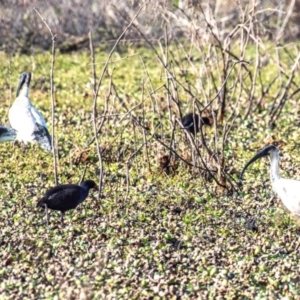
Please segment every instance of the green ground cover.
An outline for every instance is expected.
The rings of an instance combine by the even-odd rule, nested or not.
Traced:
[[[160,161],[168,151],[150,135],[156,130],[160,140],[169,145],[172,134],[166,91],[166,73],[152,50],[129,47],[115,51],[100,89],[97,104],[99,124],[105,109],[107,117],[98,137],[103,157],[104,170],[103,195],[99,201],[93,192],[86,201],[75,210],[66,213],[65,225],[61,227],[59,213],[51,212],[50,227],[45,226],[44,212],[36,207],[36,202],[54,182],[52,156],[39,149],[37,145],[30,146],[24,153],[20,147],[11,143],[1,143],[0,206],[0,299],[98,299],[175,298],[231,299],[238,297],[245,299],[263,299],[296,298],[300,292],[299,261],[300,230],[297,220],[291,217],[271,190],[267,160],[260,160],[247,171],[243,187],[237,192],[222,190],[211,180],[207,180],[197,171],[178,159],[174,161],[168,173]],[[57,53],[55,62],[56,140],[58,147],[58,170],[60,183],[78,183],[87,165],[86,179],[98,180],[99,166],[95,144],[87,145],[93,137],[92,110],[93,97],[90,54],[86,52],[67,54]],[[243,118],[249,96],[246,91],[229,93],[227,116],[234,107],[238,107],[224,150],[226,170],[235,180],[247,160],[272,137],[280,145],[282,175],[288,178],[300,178],[299,123],[299,108],[297,96],[287,102],[274,128],[270,129],[267,123],[267,113],[277,93],[279,82],[271,87],[260,108],[247,119]],[[33,74],[30,95],[32,102],[43,114],[51,128],[50,66],[51,57],[48,53],[10,56],[1,52],[0,91],[0,110],[1,122],[8,125],[7,113],[15,94],[19,73],[30,70]],[[211,82],[199,73],[204,68],[203,57],[197,51],[191,50],[192,64],[186,59],[183,51],[175,47],[170,50],[171,68],[179,81],[199,98],[203,98],[200,81],[209,98],[214,94]],[[175,130],[176,151],[191,162],[191,147],[183,130]],[[262,68],[262,85],[266,87],[279,69],[270,59]],[[182,113],[190,112],[193,98],[180,86],[177,91]],[[108,54],[97,49],[95,55],[97,76],[99,77]],[[279,50],[282,68],[289,70],[295,61],[283,51]],[[213,146],[216,133],[213,128],[204,128],[206,142]],[[250,47],[245,59],[249,62],[249,70],[254,70],[255,50]],[[150,132],[135,124],[130,117],[129,110]],[[267,50],[270,57],[277,56],[271,44]],[[172,104],[170,111],[174,116],[179,117],[176,107]],[[230,75],[228,87],[235,82],[235,72]],[[245,77],[244,84],[251,85],[250,77]],[[127,164],[129,168],[129,186],[126,179]],[[299,75],[293,80],[299,87]],[[256,231],[249,225],[254,219]],[[223,129],[220,123],[216,131]]]

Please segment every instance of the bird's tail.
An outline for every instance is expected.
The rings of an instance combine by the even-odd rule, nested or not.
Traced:
[[[46,127],[43,126],[37,123],[36,124],[36,129],[34,132],[34,136],[37,141],[43,150],[51,152],[50,151],[52,150],[52,146],[51,137]]]
[[[15,141],[16,137],[16,131],[12,128],[0,125],[0,142],[11,141]]]

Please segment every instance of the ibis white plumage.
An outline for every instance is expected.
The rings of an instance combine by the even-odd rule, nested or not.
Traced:
[[[270,164],[271,162],[270,171],[270,175],[271,179],[272,187],[274,191],[279,197],[288,210],[297,215],[300,216],[300,181],[291,179],[285,179],[280,176],[279,171],[279,153],[278,148],[274,145],[268,145],[258,152],[245,166],[242,171],[240,175],[240,180],[242,180],[243,175],[248,166],[254,162],[258,159],[266,156],[270,156]]]
[[[28,143],[32,143],[36,141],[39,143],[40,147],[46,151],[52,151],[51,137],[47,129],[47,126],[45,120],[38,110],[34,106],[31,102],[28,96],[29,88],[31,77],[31,73],[25,72],[20,75],[20,79],[16,95],[17,97],[14,102],[9,111],[9,120],[11,125],[17,132],[16,140],[22,142],[26,145]]]

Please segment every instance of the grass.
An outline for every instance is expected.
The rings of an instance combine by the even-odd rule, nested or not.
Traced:
[[[129,48],[114,54],[108,70],[116,87],[107,100],[107,114],[111,114],[98,136],[104,160],[104,196],[98,201],[93,193],[76,210],[66,213],[65,226],[61,226],[59,214],[51,211],[50,226],[45,225],[44,212],[36,208],[36,202],[54,182],[51,156],[33,145],[24,154],[21,148],[9,143],[1,144],[0,205],[1,244],[0,257],[0,299],[55,299],[98,299],[175,298],[232,299],[296,298],[300,291],[299,280],[299,228],[298,221],[290,216],[272,192],[268,175],[268,163],[265,159],[252,165],[246,173],[243,189],[229,194],[177,159],[169,173],[165,173],[158,160],[169,151],[152,138],[129,163],[130,186],[127,192],[126,162],[144,142],[143,130],[129,119],[125,106],[153,131],[161,121],[157,133],[165,143],[169,144],[171,133],[165,88],[157,89],[166,84],[165,72],[149,49]],[[94,145],[86,146],[93,135],[91,118],[92,114],[92,86],[90,58],[87,52],[67,54],[57,54],[55,67],[56,129],[59,156],[58,169],[60,183],[78,183],[87,164],[86,178],[97,180],[99,174],[97,153]],[[244,91],[239,99],[231,98],[239,103],[239,111],[225,147],[226,165],[235,179],[245,163],[271,136],[280,143],[282,176],[300,178],[298,168],[300,164],[298,119],[297,98],[288,101],[273,131],[268,126],[264,115],[269,108],[276,91],[275,85],[263,103],[261,111],[251,115],[251,119],[243,120],[242,114],[248,97]],[[46,53],[29,56],[17,55],[10,57],[2,53],[0,57],[2,64],[0,79],[1,122],[8,124],[7,113],[15,92],[20,72],[27,70],[33,73],[30,95],[32,101],[50,123],[50,88],[49,75],[50,57]],[[185,84],[190,83],[190,88],[198,97],[202,97],[195,84],[198,74],[173,48],[177,60],[181,59],[180,68],[173,67],[178,79]],[[175,138],[178,152],[190,159],[191,148],[182,130],[175,130]],[[104,109],[110,81],[107,75],[100,89],[97,108],[100,116]],[[192,98],[179,87],[178,93],[183,113],[191,109]],[[108,54],[96,50],[97,73],[98,77]],[[276,68],[271,64],[262,71],[266,83],[271,80]],[[209,128],[204,131],[207,142],[213,144],[214,130]],[[282,61],[288,69],[292,63],[282,53]],[[255,219],[256,230],[250,230],[248,224]],[[194,61],[202,63],[200,55],[194,52]],[[248,57],[250,62],[254,51],[250,46]],[[178,117],[177,110],[172,106],[172,113]],[[299,86],[299,77],[294,80]],[[214,93],[207,89],[210,96]]]

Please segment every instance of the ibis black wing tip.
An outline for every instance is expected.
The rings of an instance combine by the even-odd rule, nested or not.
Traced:
[[[0,126],[0,142],[13,141],[15,141],[16,137],[16,132],[13,128],[1,125]]]
[[[48,152],[51,152],[52,150],[52,140],[47,128],[37,123],[36,124],[36,128],[37,128],[34,133],[35,137],[35,138],[40,145],[42,149]]]

